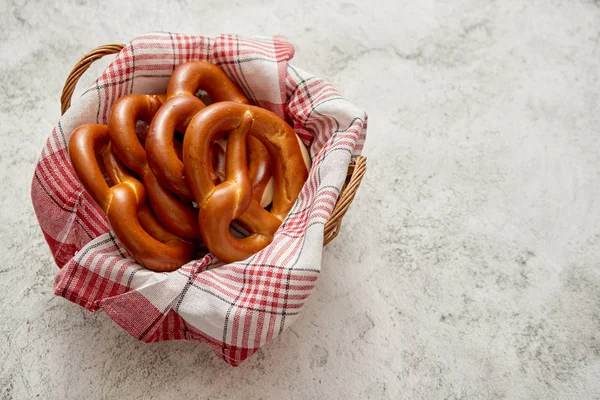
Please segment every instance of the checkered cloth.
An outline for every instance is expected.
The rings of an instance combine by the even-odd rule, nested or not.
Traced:
[[[34,173],[31,195],[38,221],[59,269],[54,281],[55,293],[91,311],[102,310],[133,337],[145,342],[184,339],[208,343],[229,365],[238,365],[294,322],[315,286],[320,271],[324,225],[330,216],[345,179],[349,163],[362,149],[366,133],[367,114],[343,98],[332,85],[288,63],[294,53],[294,47],[283,37],[253,38],[225,35],[214,38],[167,33],[157,33],[137,37],[124,48],[106,70],[60,119],[48,139]],[[298,135],[310,149],[313,165],[306,183],[290,213],[277,232],[271,245],[244,261],[224,264],[210,254],[171,273],[156,273],[138,265],[112,233],[106,217],[79,183],[71,166],[67,148],[69,137],[75,128],[86,123],[106,123],[111,105],[121,96],[132,93],[164,93],[170,76],[177,65],[192,60],[207,60],[221,67],[243,90],[254,103],[292,122]]]

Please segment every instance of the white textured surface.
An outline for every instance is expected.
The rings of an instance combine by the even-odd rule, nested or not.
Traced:
[[[51,398],[97,398],[172,399],[180,396],[215,399],[346,398],[600,398],[600,17],[599,1],[440,1],[338,2],[195,1],[146,1],[134,6],[124,1],[107,0],[91,4],[78,0],[54,2],[0,0],[0,123],[1,131],[0,162],[1,202],[0,249],[5,261],[0,267],[0,399]],[[338,237],[326,250],[317,289],[296,325],[237,369],[230,368],[203,345],[181,342],[146,345],[136,342],[102,314],[91,314],[51,293],[55,269],[36,222],[29,199],[29,186],[35,161],[59,113],[59,97],[65,77],[79,57],[98,44],[124,41],[153,29],[193,33],[285,34],[298,46],[293,63],[329,80],[348,98],[369,112],[368,173]],[[84,77],[84,88],[108,62],[100,62]]]

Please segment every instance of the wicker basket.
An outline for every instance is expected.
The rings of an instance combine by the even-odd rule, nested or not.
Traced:
[[[366,157],[362,156],[357,156],[351,163],[348,169],[346,181],[336,204],[330,218],[326,223],[324,227],[324,246],[331,242],[339,233],[341,227],[342,219],[354,198],[357,190],[366,171]],[[73,93],[77,83],[81,77],[91,65],[95,61],[107,55],[114,54],[120,52],[125,45],[121,44],[109,44],[100,46],[83,56],[70,72],[65,82],[61,97],[61,114],[64,114],[70,107]]]

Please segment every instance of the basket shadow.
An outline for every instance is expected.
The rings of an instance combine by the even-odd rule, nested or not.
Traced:
[[[296,358],[303,352],[302,346],[298,346],[297,334],[286,331],[272,342],[266,345],[266,350],[261,349],[238,367],[233,368],[217,356],[210,347],[202,343],[181,340],[160,342],[147,344],[136,340],[124,331],[102,312],[92,313],[73,304],[61,301],[62,305],[57,305],[65,319],[53,333],[52,347],[49,351],[49,365],[60,365],[60,369],[66,369],[61,376],[83,377],[93,388],[81,389],[98,391],[105,397],[126,391],[134,398],[141,397],[150,392],[161,392],[164,388],[177,386],[182,389],[194,389],[199,385],[217,388],[227,388],[234,379],[239,389],[256,385],[257,380],[269,381],[267,371],[279,368],[286,368],[284,361]]]

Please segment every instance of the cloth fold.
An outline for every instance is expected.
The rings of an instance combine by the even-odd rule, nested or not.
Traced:
[[[48,139],[34,173],[31,190],[33,206],[41,228],[59,270],[54,281],[55,293],[91,311],[102,310],[131,335],[144,342],[184,339],[208,343],[220,357],[233,366],[238,365],[294,322],[314,288],[321,266],[324,224],[329,218],[342,188],[350,160],[361,152],[366,137],[367,117],[365,112],[344,99],[331,84],[288,63],[295,53],[292,44],[284,37],[248,38],[232,35],[221,35],[214,38],[170,33],[153,33],[134,38],[98,78],[59,120]],[[289,121],[309,149],[313,162],[309,177],[291,211],[268,247],[244,261],[225,265],[210,254],[171,273],[153,273],[134,262],[111,231],[106,217],[80,185],[70,164],[67,143],[74,129],[84,123],[106,123],[111,105],[121,96],[132,93],[164,93],[171,74],[178,64],[194,60],[208,60],[224,70],[255,104],[268,109]]]

